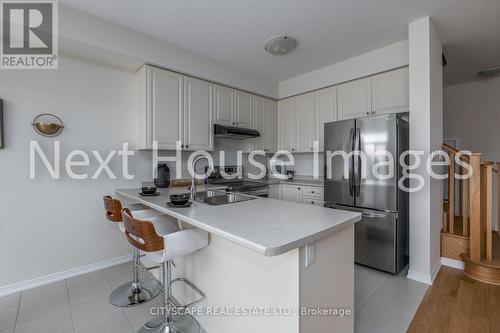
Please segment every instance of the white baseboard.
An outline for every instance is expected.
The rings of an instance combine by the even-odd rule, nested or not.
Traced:
[[[445,266],[461,270],[464,270],[464,262],[459,260],[449,258],[445,257],[441,257],[441,264]]]
[[[0,286],[0,297],[6,296],[21,291],[30,289],[48,284],[59,281],[79,275],[95,271],[127,262],[132,260],[132,255],[126,255],[124,256],[118,257],[75,268],[68,270],[59,272],[36,278],[4,286]]]
[[[431,285],[437,276],[441,267],[441,260],[438,260],[435,265],[431,273]]]
[[[432,285],[432,279],[430,275],[421,273],[416,271],[408,270],[407,278],[410,279],[415,280],[415,281],[430,285]]]
[[[408,270],[407,278],[420,282],[425,284],[432,285],[441,267],[441,260],[438,260],[435,265],[431,272],[431,274],[426,274],[419,272],[411,270],[412,269]]]

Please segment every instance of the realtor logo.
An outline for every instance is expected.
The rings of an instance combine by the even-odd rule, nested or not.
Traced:
[[[0,68],[5,69],[57,69],[58,65],[58,30],[57,7],[57,0],[41,0],[39,1],[1,1],[0,11],[2,36],[0,54],[1,57]]]

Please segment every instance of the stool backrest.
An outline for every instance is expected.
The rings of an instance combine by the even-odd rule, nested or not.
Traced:
[[[129,209],[125,207],[122,211],[123,220],[125,228],[125,233],[128,240],[131,245],[137,248],[146,252],[153,252],[163,250],[164,246],[163,237],[159,236],[155,231],[153,223],[143,220],[134,219]]]
[[[106,218],[111,221],[116,222],[121,222],[123,221],[122,214],[122,206],[120,201],[116,199],[114,199],[110,196],[104,196],[103,199],[104,201],[104,205],[106,213]]]

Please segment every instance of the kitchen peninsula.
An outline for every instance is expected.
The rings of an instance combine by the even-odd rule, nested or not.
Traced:
[[[196,201],[190,208],[171,208],[166,205],[170,194],[184,192],[184,188],[178,189],[160,189],[160,196],[144,197],[138,194],[138,189],[116,190],[117,195],[125,202],[141,203],[160,212],[174,217],[183,223],[208,231],[211,237],[209,246],[198,252],[175,261],[174,277],[181,276],[189,279],[207,294],[207,299],[202,305],[209,312],[196,316],[203,328],[208,332],[288,332],[292,333],[307,332],[353,332],[354,282],[354,223],[361,219],[361,214],[352,212],[263,198],[216,206]],[[252,311],[258,308],[265,312],[255,315],[243,315],[246,308]],[[217,310],[210,313],[210,309],[226,309],[217,315]],[[199,191],[208,189],[201,185]],[[318,313],[321,309],[327,312]]]

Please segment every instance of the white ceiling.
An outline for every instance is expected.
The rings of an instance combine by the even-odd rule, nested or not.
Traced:
[[[479,69],[491,64],[500,64],[500,0],[276,0],[149,0],[145,1],[129,0],[59,0],[63,3],[127,27],[158,38],[215,59],[244,71],[276,81],[284,80],[408,38],[408,22],[429,15],[434,18],[440,35],[445,43],[445,51],[449,65],[445,72],[447,84],[470,81]],[[296,50],[287,55],[279,57],[268,54],[262,49],[266,38],[279,34],[287,34],[298,39],[299,44]]]

